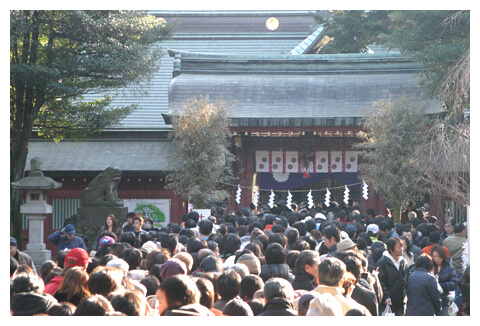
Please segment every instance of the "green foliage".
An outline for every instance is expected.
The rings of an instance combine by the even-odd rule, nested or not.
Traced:
[[[470,33],[470,14],[469,10],[461,11],[435,10],[365,11],[351,11],[335,11],[330,19],[325,19],[318,15],[314,16],[317,22],[324,25],[328,28],[326,34],[332,40],[325,45],[320,53],[355,53],[364,52],[371,43],[383,44],[390,49],[399,49],[403,54],[412,58],[417,62],[425,64],[426,69],[422,73],[421,84],[427,87],[431,95],[436,97],[443,101],[451,114],[457,114],[456,120],[463,116],[463,110],[456,112],[458,107],[464,108],[469,106],[469,87],[461,89],[461,103],[454,103],[448,91],[438,95],[439,86],[445,82],[445,78],[467,54],[469,63]],[[455,89],[454,81],[450,81],[446,88]],[[469,69],[466,69],[468,76],[462,76],[469,79]]]
[[[113,108],[106,108],[112,99],[107,97],[91,103],[79,104],[82,95],[94,91],[114,91],[151,78],[153,74],[159,67],[162,52],[159,46],[151,46],[171,35],[173,26],[137,11],[11,11],[10,50],[11,110],[11,123],[13,135],[19,133],[25,118],[34,119],[34,127],[39,127],[41,135],[53,138],[60,139],[66,136],[76,137],[98,131],[108,125],[114,125],[126,116],[135,107]],[[92,126],[85,123],[88,119]],[[63,119],[71,119],[68,123]]]
[[[352,10],[335,10],[330,18],[326,18],[322,15],[318,14],[314,14],[313,16],[317,23],[321,24],[327,28],[326,35],[333,39],[323,45],[319,52],[324,53],[358,53],[367,52],[369,45],[378,41],[379,35],[388,31],[389,25],[388,11],[374,11]]]
[[[40,135],[58,141],[67,137],[80,138],[99,131],[108,126],[114,126],[133,110],[136,106],[114,107],[109,106],[116,91],[123,88],[132,87],[148,81],[159,67],[162,51],[157,43],[170,37],[175,25],[145,14],[140,11],[119,11],[103,10],[99,11],[71,10],[11,10],[10,15],[10,165],[11,181],[16,181],[23,177],[31,134],[35,128]],[[21,215],[19,214],[20,192],[12,190],[10,204],[11,209],[10,220],[11,234],[20,239]],[[101,92],[111,94],[90,102],[82,101],[82,95]]]
[[[424,133],[427,127],[428,121],[425,115],[425,109],[412,102],[404,96],[398,99],[391,98],[375,103],[371,110],[367,114],[362,124],[366,132],[361,135],[362,142],[353,146],[361,150],[362,163],[359,168],[363,179],[374,186],[375,190],[384,194],[387,200],[395,207],[399,207],[409,199],[425,193],[427,191],[425,178],[419,166],[421,157],[415,155],[415,151],[422,143]],[[400,210],[396,209],[397,215]]]
[[[178,194],[191,201],[196,208],[202,208],[208,201],[220,201],[229,196],[227,191],[219,189],[219,183],[230,181],[233,175],[229,164],[234,161],[234,156],[229,150],[231,135],[229,128],[229,115],[232,107],[220,101],[213,104],[209,103],[209,97],[190,100],[183,109],[172,112],[172,119],[173,131],[171,136],[176,152],[171,159],[172,166],[171,171],[167,177],[167,188],[172,189]]]

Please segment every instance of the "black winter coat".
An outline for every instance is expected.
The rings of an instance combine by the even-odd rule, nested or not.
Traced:
[[[410,275],[407,284],[406,288],[408,300],[407,303],[406,316],[432,316],[441,312],[441,300],[437,284],[435,277],[428,273],[425,268],[418,268],[415,272]]]
[[[267,264],[261,266],[261,271],[260,276],[264,282],[273,277],[278,277],[283,278],[289,281],[289,282],[293,282],[294,281],[294,277],[290,272],[289,266],[286,264]]]
[[[273,298],[275,299],[268,300],[264,308],[264,312],[257,316],[298,316],[298,312],[293,309],[293,304],[289,301],[283,298]]]
[[[363,286],[361,283],[357,282],[353,291],[350,297],[358,303],[366,307],[370,312],[372,316],[378,316],[378,305],[377,296],[375,292]]]
[[[379,260],[376,265],[379,269],[378,277],[380,281],[382,287],[383,293],[383,297],[382,304],[384,304],[386,299],[390,298],[393,306],[400,306],[404,305],[405,295],[405,288],[408,276],[408,270],[406,263],[404,259],[401,260],[399,269],[396,268],[392,260],[388,257],[384,255]]]
[[[456,290],[458,278],[454,268],[450,261],[449,261],[447,265],[442,267],[441,271],[438,275],[438,281],[443,290],[443,294],[441,295],[442,303],[442,307],[448,307],[449,301],[447,297],[449,292]]]
[[[315,287],[312,282],[314,278],[314,276],[304,271],[302,272],[297,272],[295,276],[295,278],[292,284],[294,290],[303,290],[310,291],[314,289]]]

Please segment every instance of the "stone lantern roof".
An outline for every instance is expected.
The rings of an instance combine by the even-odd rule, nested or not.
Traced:
[[[23,178],[16,182],[11,183],[13,188],[17,190],[43,190],[58,189],[62,187],[62,182],[58,182],[49,177],[45,176],[40,168],[42,163],[41,159],[37,157],[33,157],[30,162],[31,168],[32,169],[28,176]]]

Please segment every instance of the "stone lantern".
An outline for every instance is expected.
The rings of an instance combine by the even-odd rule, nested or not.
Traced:
[[[52,206],[47,203],[47,190],[54,189],[58,189],[62,187],[62,183],[54,181],[52,178],[44,176],[40,167],[42,163],[40,158],[36,157],[31,159],[31,171],[28,176],[16,182],[11,183],[13,188],[17,190],[22,190],[26,191],[26,203],[20,206],[20,213],[26,214],[28,222],[29,237],[29,241],[24,252],[28,254],[32,259],[38,270],[40,265],[45,261],[51,259],[51,251],[46,249],[44,241],[44,222],[46,215],[52,213]]]

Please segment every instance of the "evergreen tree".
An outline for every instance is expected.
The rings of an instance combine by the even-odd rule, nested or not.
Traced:
[[[116,90],[134,85],[147,80],[159,67],[159,62],[162,52],[156,43],[169,37],[175,26],[139,11],[114,11],[25,10],[10,12],[10,181],[20,180],[24,175],[29,142],[33,131],[44,137],[52,138],[58,141],[66,137],[79,138],[92,133],[100,131],[107,126],[114,126],[133,110],[136,106],[114,107],[109,106]],[[11,190],[11,234],[20,240],[21,221],[19,212],[20,192]],[[82,100],[82,95],[99,92],[109,93],[109,96],[101,96],[96,100],[88,102]]]

